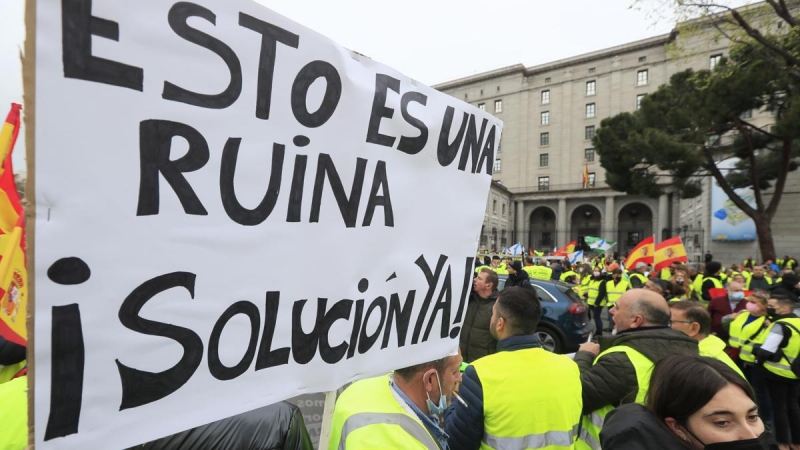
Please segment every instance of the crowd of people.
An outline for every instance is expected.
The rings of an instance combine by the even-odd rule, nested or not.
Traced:
[[[329,449],[408,448],[431,449],[572,449],[800,449],[800,319],[794,313],[800,286],[794,257],[757,264],[751,259],[726,267],[712,260],[697,268],[677,263],[656,272],[646,263],[627,269],[612,258],[599,257],[582,265],[561,261],[504,258],[497,256],[477,265],[457,354],[352,384],[336,404]],[[531,279],[566,281],[590,306],[598,337],[595,342],[586,342],[571,356],[553,354],[543,350],[534,333],[543,312]]]
[[[677,263],[657,272],[645,263],[626,270],[616,259],[599,257],[587,263],[574,265],[566,261],[518,261],[496,257],[477,267],[456,354],[353,383],[337,398],[331,423],[328,449],[595,449],[618,450],[649,449],[761,449],[800,450],[800,318],[794,314],[800,289],[795,258],[755,265],[751,258],[728,268],[709,260],[700,268]],[[138,448],[264,448],[311,449],[311,443],[297,407],[283,402],[148,443]],[[574,355],[559,355],[544,350],[535,333],[543,312],[531,279],[566,281],[591,307],[597,340],[582,344]],[[0,339],[0,448],[24,448],[27,442],[25,348]]]

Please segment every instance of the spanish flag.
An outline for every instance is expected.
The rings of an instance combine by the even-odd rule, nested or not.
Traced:
[[[21,105],[13,103],[11,109],[0,133],[0,154],[3,158],[2,167],[0,174],[0,334],[6,339],[21,345],[26,345],[27,334],[26,329],[27,307],[27,273],[25,263],[25,252],[24,217],[22,205],[15,185],[12,163],[12,152],[19,131]]]
[[[589,188],[589,179],[588,162],[585,161],[583,170],[582,175],[583,188]]]
[[[680,237],[676,237],[666,240],[657,245],[655,249],[655,263],[654,270],[657,272],[670,266],[674,262],[688,262],[688,257],[685,248]]]
[[[625,263],[625,267],[629,270],[633,270],[638,262],[642,262],[646,264],[653,264],[655,255],[654,240],[654,236],[651,236],[639,242],[636,247],[632,250]]]
[[[567,256],[572,253],[574,253],[574,249],[577,243],[576,241],[571,241],[563,247],[562,248],[557,250],[554,254],[554,256]]]

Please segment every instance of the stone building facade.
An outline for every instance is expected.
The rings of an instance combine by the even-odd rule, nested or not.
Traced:
[[[643,40],[533,67],[515,65],[439,84],[435,88],[492,113],[504,121],[503,137],[494,161],[493,180],[509,191],[513,217],[507,242],[520,242],[537,250],[551,250],[584,235],[599,236],[618,243],[616,250],[622,254],[630,250],[644,237],[655,235],[657,241],[682,234],[693,259],[701,259],[706,250],[732,260],[756,253],[757,243],[715,243],[710,235],[709,179],[705,193],[697,199],[682,200],[666,186],[665,193],[657,198],[628,195],[610,189],[605,183],[605,174],[590,141],[604,118],[637,109],[643,97],[669,81],[670,76],[688,68],[709,69],[727,54],[730,44],[711,30],[681,36],[677,31]],[[782,207],[774,224],[776,242],[786,242],[786,253],[800,254],[800,227],[791,227],[790,222],[798,223],[789,205],[798,201],[798,176],[791,174]],[[768,127],[770,117],[765,112],[754,111],[755,117]],[[487,207],[487,216],[493,201],[492,194]]]

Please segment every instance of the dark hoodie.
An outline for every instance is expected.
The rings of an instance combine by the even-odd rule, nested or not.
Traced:
[[[583,410],[585,415],[608,405],[616,407],[622,404],[634,402],[638,391],[638,382],[634,367],[625,353],[616,352],[605,355],[594,364],[595,356],[589,352],[578,351],[574,359],[580,369],[583,394]],[[645,327],[628,330],[600,341],[601,353],[612,346],[625,345],[638,351],[655,363],[669,354],[684,352],[698,355],[698,342],[681,332],[665,326]]]
[[[687,448],[655,415],[644,406],[637,404],[626,404],[612,411],[607,416],[600,434],[600,438],[603,450],[637,450],[655,448],[654,444],[658,443],[658,449],[665,450],[686,450]]]
[[[522,264],[518,261],[514,261],[511,266],[516,273],[514,274],[510,274],[503,288],[512,287],[526,287],[532,289],[532,286],[529,277],[528,273],[522,269]]]

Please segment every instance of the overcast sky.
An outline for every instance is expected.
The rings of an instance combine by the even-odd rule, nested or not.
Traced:
[[[635,0],[496,0],[492,2],[473,0],[260,0],[263,4],[301,24],[323,34],[342,45],[395,68],[408,76],[430,85],[518,63],[530,66],[557,60],[669,32],[675,25],[669,20],[657,21],[644,11],[629,8]],[[24,0],[3,0],[3,13],[0,17],[0,112],[4,118],[10,102],[22,102],[21,68],[18,57],[24,36],[23,10]],[[24,143],[19,142],[15,157],[16,168],[20,170]]]

